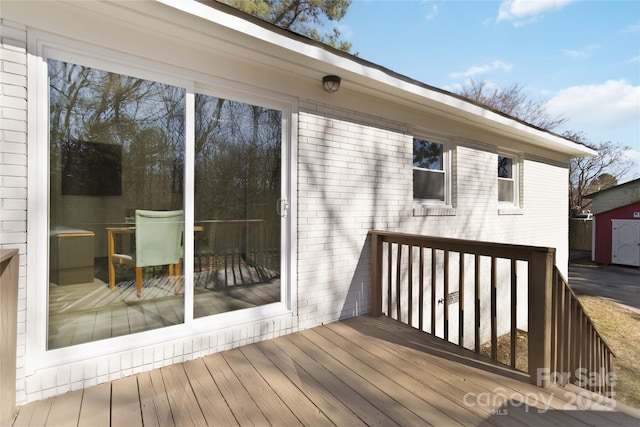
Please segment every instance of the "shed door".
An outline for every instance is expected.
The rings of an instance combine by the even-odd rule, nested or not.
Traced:
[[[630,265],[635,266],[640,266],[640,221],[636,220],[613,220],[612,247],[612,262],[618,264]]]

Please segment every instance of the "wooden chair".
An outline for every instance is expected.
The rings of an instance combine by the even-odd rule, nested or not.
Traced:
[[[109,230],[109,283],[112,291],[115,287],[115,264],[122,264],[135,265],[136,276],[137,296],[142,296],[143,281],[142,274],[144,267],[169,265],[169,276],[180,275],[182,270],[183,248],[184,210],[166,211],[135,210],[135,227],[122,228]],[[116,253],[113,235],[113,230],[128,230],[135,233],[135,255]],[[176,281],[176,294],[179,290]]]

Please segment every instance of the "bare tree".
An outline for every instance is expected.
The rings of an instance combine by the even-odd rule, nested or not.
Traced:
[[[608,141],[596,145],[585,142],[584,137],[581,133],[567,132],[563,136],[576,142],[581,143],[597,151],[598,156],[574,158],[570,161],[569,192],[569,200],[570,216],[586,211],[590,209],[591,200],[585,198],[586,195],[609,188],[618,184],[619,179],[626,175],[634,166],[634,162],[624,155],[631,148]]]
[[[546,100],[535,101],[528,99],[523,87],[517,83],[505,88],[497,87],[493,87],[485,80],[478,81],[471,79],[468,85],[464,86],[457,94],[496,111],[501,112],[545,130],[551,130],[566,122],[566,118],[559,116],[554,116],[548,113],[546,107]]]

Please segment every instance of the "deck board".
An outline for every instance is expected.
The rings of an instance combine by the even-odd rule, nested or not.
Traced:
[[[571,406],[580,390],[574,387],[541,389],[529,383],[528,375],[386,318],[358,317],[143,373],[22,406],[16,417],[1,427],[80,425],[93,427],[126,425],[133,426],[303,425],[394,426],[551,426],[640,426],[640,411],[620,404],[613,409],[587,400],[588,407],[576,408]],[[483,393],[497,400],[484,403],[480,397]]]
[[[15,418],[13,424],[9,422],[4,422],[3,427],[12,425],[14,427],[42,426],[46,425],[47,420],[53,398],[37,401],[22,407]]]
[[[241,352],[260,374],[268,385],[269,384],[273,391],[304,426],[329,426],[334,424],[299,390],[289,379],[257,346],[246,346],[241,348]]]
[[[79,390],[56,396],[53,399],[47,420],[47,425],[53,425],[63,427],[68,427],[77,426],[80,412],[83,392],[82,390]]]
[[[111,383],[104,383],[93,387],[89,387],[83,391],[78,427],[109,427],[111,422],[110,415]]]
[[[356,427],[366,426],[367,425],[340,400],[335,398],[325,387],[298,364],[294,362],[290,355],[283,353],[281,349],[272,341],[265,341],[254,346],[260,349],[279,370],[301,393],[314,403],[318,410],[328,418],[334,424],[339,426],[346,425]]]
[[[270,425],[278,425],[289,426],[302,425],[293,413],[289,407],[287,407],[260,374],[250,363],[240,351],[236,352],[224,352],[223,356],[247,392],[260,409]]]
[[[304,337],[286,336],[274,340],[284,353],[292,357],[300,367],[309,373],[320,385],[328,390],[334,397],[341,401],[367,425],[389,426],[398,424],[386,415],[386,413],[379,409],[365,397],[369,392],[373,392],[373,387],[368,383],[364,382],[357,384],[363,386],[362,389],[352,387],[343,380],[350,373],[347,367],[337,364],[331,369],[321,361],[317,360],[314,354],[317,350],[304,345]]]
[[[129,376],[112,382],[112,388],[111,403],[112,407],[111,416],[111,422],[113,426],[122,426],[126,425],[130,427],[142,427],[142,420],[140,402],[137,377]],[[117,407],[117,411],[112,409]]]
[[[185,371],[190,380],[190,383],[202,412],[205,419],[213,420],[214,419],[218,421],[220,425],[228,426],[239,425],[227,404],[224,397],[220,392],[216,384],[208,370],[203,359],[197,359],[184,363]]]
[[[145,427],[170,427],[175,425],[172,414],[162,375],[160,369],[138,374],[138,383],[140,398],[141,409]]]
[[[226,362],[222,355],[218,353],[204,358],[207,367],[229,407],[233,413],[237,421],[241,426],[248,425],[268,425],[267,420],[240,382]]]
[[[172,410],[173,418],[176,425],[203,426],[207,425],[206,421],[198,403],[185,370],[183,364],[177,364],[161,368],[162,376],[166,385],[169,404]]]

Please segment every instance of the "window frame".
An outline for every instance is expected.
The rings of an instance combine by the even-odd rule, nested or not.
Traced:
[[[510,151],[498,150],[496,157],[496,167],[498,166],[500,157],[508,158],[512,160],[511,167],[511,178],[502,178],[498,176],[498,172],[496,168],[497,199],[499,209],[508,209],[510,208],[521,209],[521,199],[520,201],[521,192],[520,185],[521,185],[522,155]],[[499,200],[499,184],[500,180],[513,182],[513,201],[503,201]]]
[[[413,158],[413,146],[415,140],[419,140],[442,145],[442,167],[441,171],[416,167],[412,164],[412,201],[415,208],[452,208],[452,166],[451,143],[444,138],[432,136],[422,133],[417,133],[412,136],[412,160]],[[444,173],[444,200],[436,199],[417,199],[413,197],[414,191],[415,181],[413,177],[413,170],[436,171]]]

